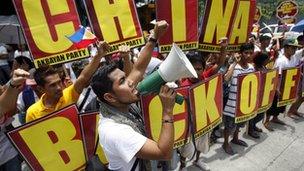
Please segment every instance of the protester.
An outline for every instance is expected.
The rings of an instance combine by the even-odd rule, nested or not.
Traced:
[[[92,61],[84,68],[80,75],[75,82],[71,85],[65,88],[61,79],[57,71],[53,67],[46,65],[47,66],[42,66],[35,71],[34,77],[37,85],[41,87],[45,93],[42,96],[38,102],[29,107],[27,111],[26,118],[26,123],[31,121],[42,117],[53,112],[61,109],[73,103],[76,103],[83,89],[88,86],[91,77],[95,72],[99,66],[99,63],[102,57],[106,54],[108,49],[109,49],[109,45],[105,42],[101,42],[98,46],[98,51],[97,55],[93,57]]]
[[[202,80],[203,80],[201,76],[204,70],[206,64],[203,58],[198,52],[194,51],[187,52],[187,56],[189,60],[193,66],[199,77],[200,78],[187,78],[182,80],[181,85],[182,87],[186,86],[190,86],[193,84],[198,83]],[[192,163],[203,170],[210,170],[210,167],[202,160],[200,160],[200,156],[201,152],[202,152],[206,153],[209,149],[209,134],[207,134],[195,140],[195,142],[197,151],[196,152],[196,156],[195,161]],[[183,170],[187,170],[185,169],[186,163],[186,158],[190,159],[193,155],[195,149],[193,143],[191,142],[187,144],[179,149],[180,153],[180,163],[181,161],[180,169]]]
[[[279,78],[282,78],[282,69],[293,67],[297,66],[299,62],[296,58],[292,58],[296,51],[299,46],[296,40],[294,39],[285,39],[283,43],[284,51],[284,53],[281,53],[275,62],[274,67],[279,69]],[[277,90],[271,107],[266,113],[266,118],[264,124],[265,128],[266,128],[271,131],[274,129],[270,127],[269,122],[271,116],[273,116],[272,120],[271,121],[278,124],[285,125],[285,123],[278,118],[279,114],[285,112],[285,110],[286,106],[277,107],[278,99],[278,97],[282,94]]]
[[[230,145],[228,141],[229,139],[229,133],[234,131],[233,138],[231,142],[238,145],[247,147],[248,146],[246,142],[242,140],[239,139],[239,129],[244,126],[244,122],[236,124],[235,121],[236,98],[237,86],[238,83],[237,76],[241,74],[249,73],[254,71],[254,67],[250,64],[247,62],[249,58],[251,58],[252,55],[254,50],[254,45],[249,43],[241,45],[240,50],[240,58],[238,62],[237,63],[233,63],[229,68],[229,69],[225,75],[225,79],[226,81],[230,81],[231,83],[229,91],[229,97],[226,105],[225,106],[223,114],[223,122],[225,127],[224,132],[224,142],[222,147],[226,153],[232,155],[235,153]]]
[[[40,95],[40,89],[35,86],[36,84],[33,80],[33,71],[35,71],[33,62],[32,61],[29,55],[29,53],[18,53],[15,57],[13,64],[13,71],[17,68],[19,68],[31,73],[31,79],[27,79],[26,83],[23,88],[21,93],[20,93],[18,97],[17,104],[19,123],[24,124],[25,122],[25,118],[27,108],[36,102],[38,97],[37,94]],[[25,55],[27,56],[22,56]],[[29,71],[31,70],[32,72]]]
[[[79,97],[77,103],[78,110],[81,112],[82,112],[86,111],[84,110],[90,102],[92,99],[96,98],[96,96],[94,92],[93,92],[91,87],[89,86],[87,87],[85,87]],[[82,60],[73,62],[71,65],[72,71],[74,72],[76,80],[81,74],[81,73],[85,67],[85,66],[89,64],[89,60],[85,59]]]
[[[267,53],[269,52],[269,48],[270,42],[272,37],[271,36],[267,34],[264,34],[259,37],[259,42],[260,42],[259,46],[255,45],[255,47],[254,51],[257,52],[257,51]]]
[[[44,92],[43,91],[36,83],[33,77],[35,70],[33,67],[29,72],[30,74],[29,78],[27,79],[25,84],[21,92],[19,93],[17,101],[17,108],[19,121],[21,125],[25,124],[26,122],[26,112],[28,108],[36,102],[37,102]]]
[[[13,118],[11,117],[15,114],[16,104],[17,98],[21,87],[24,83],[26,79],[29,75],[29,73],[21,69],[13,70],[13,75],[10,81],[4,87],[0,86],[0,171],[21,171],[21,161],[16,150],[10,142],[5,134],[5,132],[13,128],[12,124]]]
[[[267,70],[266,65],[269,57],[268,56],[264,51],[264,53],[260,52],[256,52],[254,55],[253,59],[253,63],[254,65],[255,71],[266,72]],[[256,124],[261,121],[264,117],[264,113],[258,113],[257,116],[250,120],[249,123],[248,135],[259,140],[260,136],[258,133],[262,132],[262,129],[257,127]]]
[[[302,95],[302,85],[301,83],[298,89],[298,96],[296,101],[291,105],[287,114],[288,116],[293,118],[296,119],[300,119],[297,117],[303,117],[302,114],[298,113],[298,109],[303,102],[304,101],[304,97]],[[299,66],[302,62],[303,64],[304,54],[304,37],[303,35],[299,35],[297,39],[299,46],[300,49],[296,51],[294,55],[292,56],[292,60],[296,61],[295,62],[294,65],[297,66]]]
[[[221,52],[219,53],[203,53],[208,56],[207,61],[204,61],[204,58],[196,51],[191,51],[186,54],[189,60],[193,66],[199,77],[200,78],[187,78],[182,80],[181,85],[182,87],[186,86],[190,86],[208,78],[217,73],[221,67],[222,67],[225,62],[226,56],[226,48],[228,44],[227,38],[223,38],[220,42],[221,48]],[[200,155],[202,152],[207,153],[208,150],[209,152],[209,139],[210,135],[209,133],[201,137],[196,140],[195,141],[197,151],[196,152],[196,158],[194,162],[192,163],[201,169],[206,170],[210,170],[210,168],[201,158],[200,160]],[[192,143],[190,143],[179,149],[181,150],[180,151],[181,157],[181,164],[180,169],[185,170],[184,168],[186,165],[186,158],[190,158],[194,155],[192,155],[194,152],[194,147]],[[208,64],[207,69],[206,67],[206,63]]]
[[[169,160],[171,157],[173,148],[174,130],[172,113],[176,94],[174,90],[169,88],[166,86],[162,86],[159,95],[162,103],[163,113],[162,127],[158,143],[146,137],[143,123],[139,109],[133,103],[139,101],[138,92],[135,87],[143,77],[147,66],[151,58],[152,51],[156,44],[156,40],[165,33],[168,25],[164,20],[156,23],[154,30],[154,32],[149,39],[144,48],[140,53],[138,60],[133,66],[131,73],[126,77],[125,73],[119,69],[115,64],[104,66],[98,70],[93,77],[91,85],[101,104],[100,110],[101,118],[98,129],[99,133],[100,143],[109,162],[109,169],[114,170],[124,170],[128,171],[134,168],[138,168],[135,170],[142,170],[147,166],[142,159]]]
[[[78,107],[78,109],[82,112],[89,112],[98,111],[100,106],[96,95],[92,90],[91,92],[91,86],[85,89],[87,89],[85,95],[83,92],[77,103]],[[131,57],[129,53],[125,53],[130,51],[130,47],[125,45],[121,45],[123,46],[119,46],[119,52],[117,53],[119,60],[115,61],[113,61],[118,67],[118,68],[126,73],[126,75],[127,77],[130,73],[133,67],[133,63],[131,61]],[[82,67],[73,67],[74,63],[72,66],[74,71],[76,71],[75,74],[78,75],[79,75],[82,69],[80,68]],[[87,96],[87,92],[90,91],[90,95]],[[101,66],[103,65],[101,62]]]
[[[27,64],[29,68],[34,68],[34,65],[31,58],[30,52],[27,50],[26,45],[22,45],[24,44],[18,46],[18,51],[17,49],[14,53],[14,60],[12,69],[15,70],[16,68],[20,68],[19,65],[24,65],[25,68],[27,66],[24,64]],[[24,69],[28,71],[30,69]]]

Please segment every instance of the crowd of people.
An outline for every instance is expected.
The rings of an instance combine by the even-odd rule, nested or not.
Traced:
[[[245,126],[245,122],[236,124],[235,120],[237,81],[237,75],[258,71],[263,72],[277,67],[280,75],[283,68],[299,66],[304,58],[304,36],[300,35],[297,39],[282,37],[274,37],[267,35],[251,36],[248,43],[242,44],[238,52],[227,52],[228,38],[222,38],[219,43],[221,47],[220,52],[202,52],[195,50],[184,52],[196,71],[199,78],[184,78],[175,82],[173,86],[163,85],[158,93],[162,106],[162,118],[161,129],[158,142],[146,136],[145,125],[141,110],[137,103],[140,99],[140,94],[136,88],[139,82],[158,68],[162,61],[166,58],[166,54],[159,54],[157,50],[157,42],[160,37],[165,35],[168,25],[166,21],[159,21],[146,39],[146,44],[139,50],[132,52],[128,46],[121,46],[118,53],[114,55],[108,55],[109,45],[105,42],[100,42],[90,47],[92,57],[67,64],[50,66],[45,64],[35,70],[31,56],[25,46],[19,46],[15,52],[12,47],[4,44],[0,46],[0,129],[0,171],[21,170],[22,159],[4,133],[13,129],[12,122],[16,114],[21,125],[40,118],[74,103],[76,103],[80,111],[100,111],[100,119],[98,128],[100,143],[109,162],[107,167],[111,170],[151,170],[151,161],[155,162],[164,169],[176,169],[168,166],[173,155],[179,155],[180,170],[186,170],[186,165],[192,157],[196,155],[193,164],[203,170],[212,170],[201,157],[201,153],[208,153],[210,144],[220,138],[224,138],[223,149],[227,154],[232,155],[236,153],[230,144],[231,143],[246,147],[249,145],[239,137],[239,130]],[[223,123],[215,128],[209,133],[173,151],[174,137],[174,123],[173,110],[175,103],[176,92],[173,87],[178,87],[194,85],[218,73],[223,75]],[[286,124],[277,117],[285,111],[285,107],[277,107],[277,97],[281,95],[277,91],[272,106],[267,112],[259,114],[248,122],[248,135],[256,139],[260,138],[260,133],[264,130],[256,125],[263,120],[264,127],[270,131],[274,131],[272,124]],[[296,120],[303,115],[297,111],[304,99],[300,90],[298,97],[287,112],[288,116]],[[15,56],[10,61],[10,56]],[[228,141],[231,134],[232,140]]]

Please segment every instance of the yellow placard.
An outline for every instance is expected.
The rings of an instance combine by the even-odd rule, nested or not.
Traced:
[[[194,113],[194,117],[195,125],[196,130],[195,137],[198,138],[208,132],[216,126],[221,123],[222,109],[222,75],[218,75],[213,78],[201,84],[196,86],[192,89],[193,95],[191,106]]]
[[[86,162],[83,147],[83,141],[81,135],[80,125],[78,119],[78,111],[76,105],[71,105],[59,111],[29,123],[9,132],[8,135],[22,156],[33,170],[82,170],[84,167]]]
[[[298,67],[296,68],[291,68],[283,69],[282,72],[282,78],[280,90],[280,94],[277,106],[279,106],[278,107],[287,105],[292,103],[296,100],[298,93],[296,93],[300,90],[298,90],[298,86],[300,81],[300,68]]]
[[[157,142],[158,141],[162,126],[162,113],[163,111],[161,102],[159,96],[151,95],[146,95],[148,96],[143,96],[141,100],[141,104],[144,116],[146,130],[149,137],[155,141]],[[185,101],[180,105],[175,105],[173,110],[174,124],[174,148],[177,148],[189,142],[188,127],[188,112]],[[182,94],[183,96],[187,96],[189,87],[183,87],[185,88],[178,89],[177,92]]]
[[[118,51],[118,47],[121,45],[129,45],[131,48],[139,46],[146,44],[145,43],[136,10],[135,2],[127,0],[112,1],[96,0],[87,0],[82,2],[85,3],[92,29],[96,35],[100,39],[108,42],[111,46],[109,53],[114,53]]]
[[[43,63],[51,65],[56,64],[68,62],[72,60],[80,59],[86,57],[89,57],[89,52],[88,54],[86,50],[86,56],[82,52],[82,50],[78,50],[73,44],[66,36],[71,35],[76,32],[81,24],[78,14],[75,2],[74,1],[60,0],[47,0],[43,1],[31,0],[13,0],[21,25],[24,31],[25,37],[27,41],[29,49],[33,57],[34,62],[36,67],[39,67]],[[75,56],[80,56],[78,57],[72,57]],[[80,53],[77,55],[76,53]]]
[[[260,78],[260,74],[257,72],[253,73],[251,73],[239,75],[237,79],[237,88],[236,109],[235,122],[237,123],[246,121],[256,116],[259,105],[259,100]]]

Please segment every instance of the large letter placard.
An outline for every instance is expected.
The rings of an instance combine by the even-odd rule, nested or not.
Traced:
[[[77,106],[73,105],[34,121],[8,132],[8,136],[17,149],[27,162],[32,169],[36,171],[41,171],[45,170],[49,171],[56,170],[79,170],[83,168],[85,164],[85,157],[83,149],[83,144],[78,116]]]
[[[259,101],[259,97],[260,83],[259,85],[260,76],[259,72],[255,72],[255,73],[244,74],[238,75],[237,81],[237,85],[236,112],[235,123],[238,123],[247,121],[251,119],[256,116],[259,105],[258,103]]]
[[[168,22],[169,26],[165,36],[161,37],[159,41],[159,47],[161,53],[166,52],[170,52],[171,47],[173,42],[179,45],[182,50],[189,50],[198,48],[198,0],[162,0],[160,1],[156,1],[157,20],[165,20]]]
[[[79,116],[81,128],[82,135],[83,139],[84,149],[87,160],[91,159],[93,157],[96,153],[103,164],[108,164],[107,158],[106,157],[100,144],[99,143],[98,127],[99,117],[99,111],[97,112],[85,113],[81,113]]]
[[[162,105],[159,96],[155,95],[149,95],[141,97],[141,104],[144,116],[145,124],[147,133],[149,137],[157,142],[158,141],[161,130],[162,124]],[[175,105],[173,110],[175,135],[174,136],[174,148],[177,148],[184,145],[186,143],[184,142],[189,142],[188,125],[188,112],[187,107],[185,101],[180,105]],[[185,97],[189,97],[188,96],[189,87],[184,87],[176,90],[177,92]]]
[[[216,126],[221,123],[222,119],[223,104],[222,99],[223,92],[222,85],[223,84],[222,79],[222,75],[219,74],[215,76],[204,82],[200,83],[190,88],[191,110],[193,113],[194,123],[196,131],[195,134],[195,138],[199,138],[212,130]]]
[[[34,59],[35,66],[38,67],[43,64],[57,64],[79,59],[89,57],[88,49],[76,49],[70,41],[65,37],[74,33],[79,27],[81,25],[74,0],[13,0],[16,10],[28,44],[29,49]]]
[[[133,0],[87,0],[82,0],[86,5],[86,7],[91,25],[94,32],[96,36],[106,41],[111,44],[110,53],[117,52],[120,45],[127,45],[131,47],[136,47],[145,44],[140,25],[137,15],[135,4]]]
[[[203,19],[201,28],[201,32],[199,40],[199,50],[203,51],[214,52],[219,52],[220,50],[219,40],[224,37],[225,37],[229,38],[232,30],[235,17],[238,11],[240,0],[206,0],[205,9],[205,13]]]
[[[271,70],[269,71],[260,73],[260,88],[261,88],[259,92],[260,92],[259,99],[259,108],[257,113],[262,113],[268,110],[271,106],[277,89],[278,83],[278,70]]]
[[[246,43],[248,39],[248,37],[252,29],[252,26],[256,9],[256,1],[254,0],[240,0],[239,6],[237,12],[233,26],[233,27],[229,41],[229,45],[226,50],[232,51],[236,51],[239,49],[240,45]]]
[[[280,87],[280,94],[277,106],[279,107],[281,106],[285,106],[292,103],[296,100],[298,93],[298,87],[300,80],[300,75],[301,75],[299,66],[298,68],[293,68],[283,69],[282,71],[282,75]]]

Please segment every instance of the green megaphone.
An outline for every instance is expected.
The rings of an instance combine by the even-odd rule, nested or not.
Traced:
[[[162,85],[166,84],[168,82],[172,82],[180,79],[183,78],[195,77],[196,78],[198,77],[196,72],[194,68],[186,56],[180,48],[174,43],[173,44],[171,50],[169,54],[165,60],[160,64],[159,69],[155,71],[138,84],[137,89],[141,95],[159,92],[160,89]],[[175,101],[176,103],[181,104],[182,104],[184,100],[183,96],[179,95],[177,95]]]

